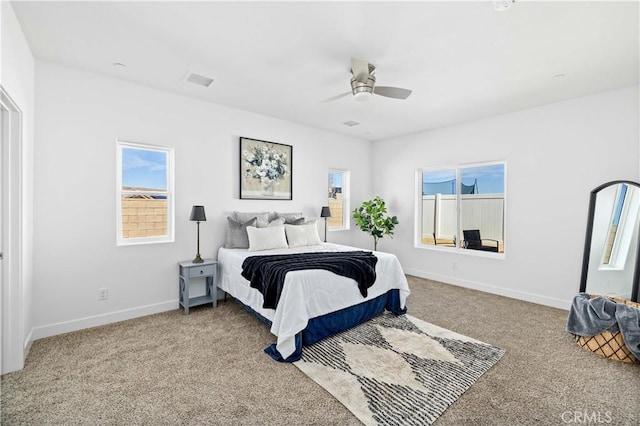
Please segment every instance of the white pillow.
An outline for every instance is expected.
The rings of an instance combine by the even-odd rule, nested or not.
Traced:
[[[302,225],[291,225],[285,224],[286,237],[289,245],[289,247],[294,247],[316,245],[322,244],[318,234],[317,219],[309,221]]]
[[[258,228],[251,226],[247,227],[247,230],[249,242],[249,252],[281,248],[288,248],[284,225],[280,225],[278,226],[273,226],[265,228]]]

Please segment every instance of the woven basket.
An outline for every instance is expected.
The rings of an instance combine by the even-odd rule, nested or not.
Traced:
[[[575,335],[576,341],[583,349],[590,351],[598,355],[610,359],[630,363],[640,363],[640,361],[629,351],[624,342],[622,334],[618,331],[614,333],[607,331],[601,333],[590,337],[579,336]],[[618,303],[625,304],[640,309],[640,304],[632,301],[615,297],[604,296]],[[589,295],[592,299],[601,296],[593,295]]]

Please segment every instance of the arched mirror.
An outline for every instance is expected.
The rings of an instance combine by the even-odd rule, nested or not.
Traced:
[[[640,213],[640,184],[629,181],[611,181],[596,188],[591,192],[580,292],[599,295],[610,295],[638,301],[640,240],[639,235]]]

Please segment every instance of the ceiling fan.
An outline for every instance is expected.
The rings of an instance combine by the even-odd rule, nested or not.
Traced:
[[[336,96],[323,101],[325,102],[332,101],[352,94],[356,100],[365,100],[371,97],[373,94],[396,99],[406,99],[412,92],[411,90],[402,88],[387,86],[375,86],[376,78],[375,73],[377,68],[369,62],[351,58],[351,91]]]

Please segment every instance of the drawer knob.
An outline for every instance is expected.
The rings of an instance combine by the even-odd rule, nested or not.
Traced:
[[[200,274],[203,274],[203,270],[200,270]]]

